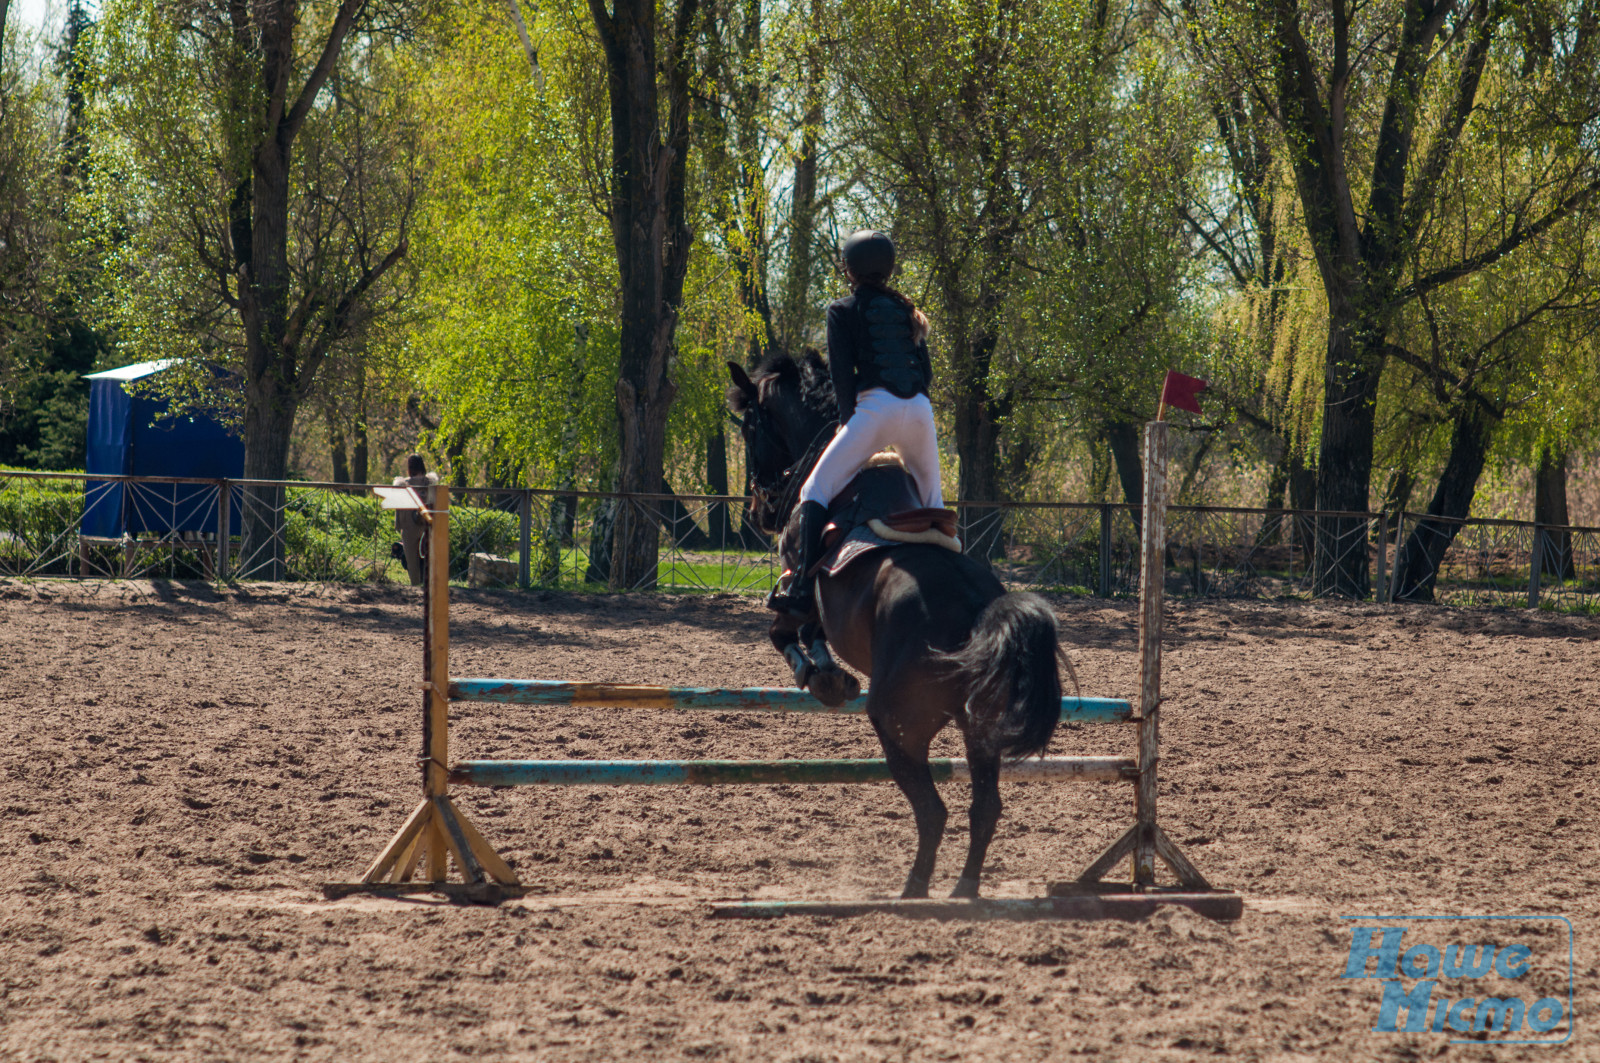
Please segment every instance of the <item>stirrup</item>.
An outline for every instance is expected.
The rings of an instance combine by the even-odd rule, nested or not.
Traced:
[[[815,609],[814,582],[810,580],[802,581],[791,579],[789,586],[776,585],[766,598],[766,606],[773,611],[800,619],[807,619]]]

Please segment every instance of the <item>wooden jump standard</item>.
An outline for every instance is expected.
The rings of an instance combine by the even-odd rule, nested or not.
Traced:
[[[804,691],[781,688],[719,689],[525,680],[448,678],[448,565],[432,561],[448,557],[448,489],[440,487],[431,510],[409,489],[378,489],[388,508],[420,508],[429,524],[427,580],[424,585],[424,655],[423,800],[357,883],[325,886],[330,897],[361,891],[448,890],[446,860],[453,860],[468,887],[495,894],[521,888],[517,877],[449,797],[448,786],[741,785],[853,783],[889,781],[882,759],[737,761],[464,761],[451,766],[448,759],[448,705],[471,701],[564,706],[858,713],[864,711],[864,696],[832,709]],[[1141,917],[1160,904],[1182,904],[1213,918],[1238,918],[1243,904],[1237,894],[1214,891],[1159,827],[1155,814],[1157,769],[1163,551],[1165,538],[1167,425],[1159,420],[1146,426],[1140,621],[1141,679],[1140,716],[1124,700],[1101,698],[1062,698],[1062,720],[1081,723],[1137,722],[1139,728],[1138,757],[1049,757],[1004,765],[1001,778],[1049,782],[1123,780],[1135,781],[1135,823],[1074,882],[1051,887],[1052,896],[1042,900],[803,902],[746,902],[714,907],[715,916],[743,918],[796,914],[843,915],[885,910],[926,917],[1025,918]],[[1124,857],[1130,857],[1133,894],[1110,894],[1101,879]],[[931,760],[935,781],[968,778],[964,759]],[[1185,893],[1155,887],[1156,858],[1170,866]]]

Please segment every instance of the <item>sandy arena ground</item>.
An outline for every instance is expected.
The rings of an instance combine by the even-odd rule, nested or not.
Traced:
[[[1142,923],[928,923],[885,916],[748,923],[707,919],[710,898],[859,898],[897,890],[914,846],[908,808],[891,786],[457,792],[468,813],[540,894],[492,908],[424,900],[321,899],[320,883],[355,879],[417,800],[419,599],[409,590],[0,581],[0,858],[0,1060],[525,1059],[925,1060],[1600,1059],[1592,1006],[1597,997],[1600,621],[1491,611],[1261,603],[1175,605],[1167,628],[1162,821],[1214,883],[1246,893],[1246,916],[1231,926],[1168,910]],[[1354,914],[1565,914],[1575,927],[1576,1031],[1565,1048],[1452,1046],[1450,1033],[1377,1033],[1379,982],[1343,978]],[[743,599],[455,592],[452,673],[662,683],[781,684],[759,604]],[[741,757],[878,755],[864,719],[512,708],[460,706],[451,738],[457,757]],[[989,895],[1027,896],[1075,873],[1130,823],[1131,787],[1012,785],[987,874]],[[1059,601],[1065,638],[1087,693],[1129,697],[1137,688],[1133,605]],[[1128,754],[1132,729],[1061,730],[1052,751]],[[1545,960],[1563,926],[1545,922],[1539,962],[1514,991],[1565,997],[1566,975]],[[950,787],[951,822],[935,888],[949,890],[965,846],[965,793]]]

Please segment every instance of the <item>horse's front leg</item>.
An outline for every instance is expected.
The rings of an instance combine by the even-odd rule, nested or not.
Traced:
[[[810,677],[808,689],[824,704],[835,708],[858,696],[861,686],[854,676],[840,668],[829,649],[825,633],[821,622],[813,619],[803,623],[798,632],[799,641],[816,670]]]
[[[774,619],[768,635],[777,650],[789,662],[796,687],[806,689],[816,672],[816,666],[807,655],[801,641],[801,629],[804,622],[789,615],[781,613]]]

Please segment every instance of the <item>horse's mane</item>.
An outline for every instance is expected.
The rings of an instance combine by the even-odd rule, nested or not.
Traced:
[[[815,348],[807,347],[798,358],[786,352],[776,352],[766,357],[750,376],[758,388],[761,399],[765,400],[773,389],[797,396],[805,409],[827,420],[837,420],[838,406],[827,364]],[[749,397],[739,386],[729,387],[727,395],[730,408],[737,413],[743,413],[750,403]]]

